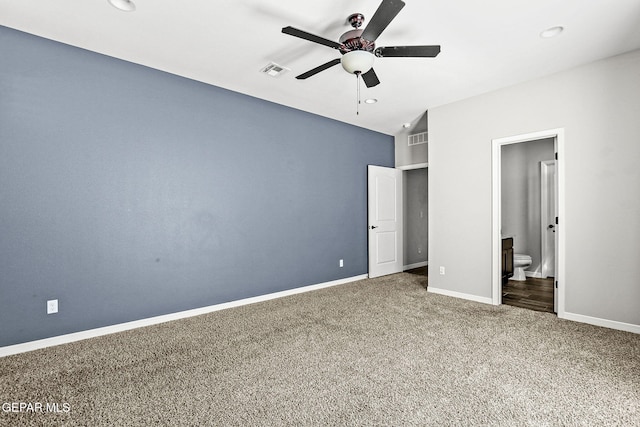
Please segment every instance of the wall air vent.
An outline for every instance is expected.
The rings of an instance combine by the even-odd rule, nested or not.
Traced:
[[[269,63],[269,64],[261,69],[260,72],[270,76],[273,77],[278,77],[283,74],[290,70],[287,68],[272,62]]]
[[[428,132],[422,132],[420,133],[408,135],[408,146],[410,146],[427,143],[428,141]]]

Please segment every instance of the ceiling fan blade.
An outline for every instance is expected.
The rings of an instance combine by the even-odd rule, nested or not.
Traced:
[[[297,37],[320,44],[337,49],[339,49],[341,45],[338,43],[322,37],[294,28],[290,26],[282,28],[282,33],[283,33]]]
[[[402,0],[382,0],[382,2],[374,14],[369,23],[361,35],[361,38],[372,42],[376,40],[378,37],[406,4]]]
[[[340,58],[336,58],[336,59],[330,61],[315,68],[297,76],[296,75],[296,79],[305,79],[340,63],[341,59]]]
[[[378,57],[436,57],[440,52],[440,45],[426,45],[424,46],[402,46],[384,47],[380,47],[375,50],[375,55]]]
[[[369,88],[373,87],[379,84],[380,82],[373,68],[370,69],[370,70],[365,73],[361,75],[363,80],[364,81],[366,86]]]

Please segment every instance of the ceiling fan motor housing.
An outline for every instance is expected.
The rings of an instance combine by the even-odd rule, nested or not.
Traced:
[[[341,36],[339,40],[341,46],[339,50],[342,54],[352,51],[359,50],[363,51],[372,52],[375,48],[375,43],[361,38],[361,35],[363,31],[362,29],[357,29],[348,31]]]

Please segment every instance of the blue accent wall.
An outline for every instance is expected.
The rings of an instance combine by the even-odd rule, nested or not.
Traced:
[[[366,165],[394,166],[394,142],[392,137],[113,58],[65,45],[0,26],[0,347],[364,274],[367,270]],[[46,300],[59,299],[59,314],[46,315]],[[344,259],[345,267],[339,268],[338,259]]]

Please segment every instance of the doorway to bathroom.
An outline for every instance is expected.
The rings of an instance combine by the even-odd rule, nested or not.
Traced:
[[[492,171],[493,189],[492,214],[493,228],[492,245],[493,277],[492,300],[494,304],[507,304],[540,311],[555,312],[559,315],[564,312],[563,275],[563,229],[555,220],[562,217],[562,156],[555,153],[561,153],[564,142],[564,133],[561,129],[539,132],[492,140],[493,162]],[[506,252],[502,249],[509,246]]]

